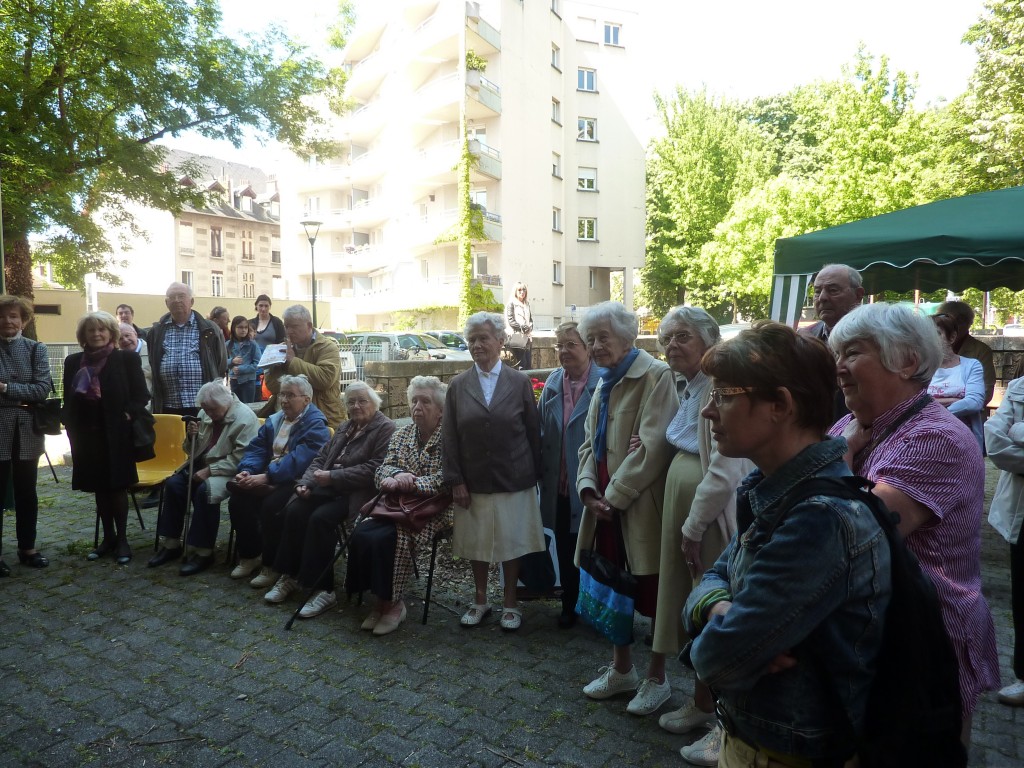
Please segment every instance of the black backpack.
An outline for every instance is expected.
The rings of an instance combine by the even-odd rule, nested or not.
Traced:
[[[881,648],[877,662],[876,675],[869,693],[863,737],[856,739],[847,718],[850,740],[857,743],[861,768],[902,768],[915,765],[936,768],[965,768],[968,756],[960,738],[962,723],[957,659],[943,622],[935,588],[896,529],[896,517],[870,489],[874,484],[862,477],[816,477],[800,483],[779,503],[785,511],[810,497],[820,495],[861,501],[870,508],[889,543],[891,558],[892,598],[886,614]]]

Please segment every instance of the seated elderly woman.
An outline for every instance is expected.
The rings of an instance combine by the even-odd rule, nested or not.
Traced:
[[[198,421],[188,421],[183,447],[189,455],[195,449],[191,464],[193,472],[191,487],[192,514],[186,545],[193,549],[187,562],[181,566],[179,573],[184,576],[197,574],[209,568],[214,562],[214,551],[220,520],[220,503],[227,495],[227,482],[234,477],[247,445],[257,435],[259,424],[256,415],[219,382],[210,382],[200,387],[194,403],[200,409]],[[148,563],[148,567],[158,567],[182,556],[181,540],[189,483],[187,462],[165,484],[163,503],[158,522],[159,551]]]
[[[851,413],[832,426],[831,434],[844,436],[849,444],[848,461],[854,472],[875,482],[874,491],[900,519],[898,528],[936,587],[945,624],[959,662],[963,742],[969,744],[971,717],[981,693],[999,686],[999,669],[993,621],[981,589],[980,558],[980,533],[985,491],[985,469],[980,447],[968,427],[926,393],[928,385],[943,356],[933,322],[907,306],[877,303],[856,308],[837,323],[828,341],[837,358],[838,379]]]
[[[265,568],[250,583],[255,589],[274,585],[265,595],[266,602],[281,603],[301,587],[315,591],[300,611],[300,618],[314,618],[337,604],[332,563],[338,539],[337,526],[357,516],[359,509],[375,495],[374,477],[386,454],[396,424],[378,410],[382,399],[366,382],[354,381],[344,389],[349,419],[341,423],[331,441],[324,446],[313,460],[295,488],[295,494],[283,509],[265,509],[261,522]]]
[[[526,375],[501,362],[500,354],[505,337],[504,322],[500,314],[478,312],[468,318],[464,332],[475,365],[452,379],[446,395],[442,425],[444,480],[451,486],[456,507],[452,549],[456,556],[470,560],[475,586],[474,600],[460,621],[463,627],[477,627],[491,610],[486,593],[489,563],[502,562],[504,578],[503,608],[499,625],[508,632],[520,628],[523,619],[516,600],[520,556],[545,549],[536,490],[541,468],[539,418],[530,380]]]
[[[247,448],[233,480],[227,484],[230,495],[228,507],[232,524],[236,532],[239,561],[230,576],[237,579],[250,577],[263,563],[260,524],[263,509],[269,513],[282,509],[294,491],[295,484],[302,476],[319,451],[330,438],[325,415],[311,402],[312,388],[305,375],[281,377],[278,397],[281,409],[270,416]]]
[[[349,595],[369,589],[378,600],[361,626],[380,636],[394,631],[406,617],[407,611],[402,595],[412,573],[415,549],[423,544],[429,544],[436,533],[452,525],[452,511],[450,503],[443,512],[429,520],[420,532],[415,532],[388,519],[367,517],[356,526],[349,541],[346,588]],[[376,483],[381,491],[408,493],[429,497],[447,490],[442,475],[441,440],[440,424],[447,386],[434,376],[416,376],[410,382],[407,395],[413,423],[397,430],[391,438],[386,457],[376,473]]]
[[[890,552],[887,539],[864,501],[820,493],[792,503],[802,484],[813,478],[846,478],[852,474],[843,460],[846,442],[825,436],[833,415],[836,374],[835,361],[824,344],[777,323],[762,320],[735,338],[712,347],[701,363],[704,373],[712,377],[710,401],[703,410],[722,456],[750,459],[758,468],[741,483],[736,511],[742,529],[689,596],[683,615],[687,630],[694,638],[689,656],[700,679],[716,691],[721,722],[729,729],[722,737],[720,759],[697,764],[732,766],[841,766],[855,753],[882,640],[885,614],[891,597]]]
[[[628,566],[639,582],[635,610],[654,620],[657,603],[665,477],[674,452],[666,439],[666,431],[680,404],[670,367],[633,345],[639,329],[636,315],[617,302],[605,302],[594,306],[584,315],[579,330],[596,365],[603,369],[586,421],[586,437],[579,454],[580,466],[576,484],[584,507],[577,544],[577,565],[580,549],[593,549],[620,567]],[[651,715],[671,697],[671,689],[665,673],[665,653],[653,651],[646,674],[641,682],[631,659],[631,645],[613,645],[613,660],[583,691],[590,698],[603,699],[624,693],[636,693],[626,707],[629,714]],[[640,446],[630,453],[630,442],[633,435],[639,435]]]

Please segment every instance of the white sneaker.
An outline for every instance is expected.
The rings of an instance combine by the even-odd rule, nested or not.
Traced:
[[[239,562],[231,572],[229,576],[233,579],[239,579],[251,576],[253,572],[259,570],[262,565],[262,557],[258,556],[254,558],[241,558]]]
[[[998,700],[1002,703],[1011,706],[1024,706],[1024,681],[1019,680],[1001,689],[998,694]]]
[[[274,585],[277,581],[280,575],[275,571],[268,567],[263,567],[258,575],[249,582],[250,586],[256,589],[265,589]]]
[[[659,683],[655,678],[647,678],[641,681],[636,695],[627,706],[627,713],[642,716],[652,714],[671,698],[671,687],[666,675],[665,682]]]
[[[687,733],[699,727],[711,724],[714,719],[714,714],[704,712],[691,702],[678,709],[661,715],[658,726],[669,732],[677,734]]]
[[[335,593],[321,590],[315,593],[305,604],[299,612],[300,618],[312,618],[318,616],[337,605],[337,599]]]
[[[600,668],[601,675],[583,688],[584,694],[590,698],[597,699],[605,699],[621,693],[636,691],[638,679],[635,667],[631,667],[628,673],[622,674],[616,671],[613,665]]]
[[[690,763],[701,766],[717,766],[722,744],[722,731],[720,726],[716,725],[708,734],[691,744],[680,749],[680,754],[683,759]]]
[[[294,592],[298,589],[298,584],[296,580],[287,575],[282,575],[277,581],[272,589],[265,594],[264,598],[267,602],[274,603],[279,603],[283,602]]]

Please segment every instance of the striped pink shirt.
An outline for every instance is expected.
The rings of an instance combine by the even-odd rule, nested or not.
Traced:
[[[998,688],[999,666],[992,617],[981,590],[980,555],[980,532],[984,503],[985,466],[978,443],[968,428],[943,406],[933,400],[872,449],[856,456],[854,472],[874,482],[890,485],[931,510],[935,517],[910,534],[905,541],[934,582],[940,601],[944,622],[956,652],[960,668],[960,685],[963,716],[971,715],[982,691]],[[884,434],[886,427],[914,405],[920,395],[914,395],[878,417],[873,423],[873,434]],[[854,416],[848,414],[833,426],[829,434],[839,435]]]

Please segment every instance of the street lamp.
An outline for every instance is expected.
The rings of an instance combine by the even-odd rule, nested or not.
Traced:
[[[313,327],[317,329],[316,288],[315,265],[315,254],[314,250],[315,244],[322,222],[315,220],[306,220],[301,222],[310,245],[311,255],[311,282],[312,304],[312,319]]]

